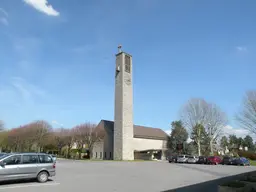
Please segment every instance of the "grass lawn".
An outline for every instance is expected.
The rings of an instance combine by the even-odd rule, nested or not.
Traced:
[[[250,165],[252,166],[256,166],[256,161],[250,160]]]

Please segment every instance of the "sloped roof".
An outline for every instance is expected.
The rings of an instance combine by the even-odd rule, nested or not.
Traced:
[[[146,127],[144,126],[134,125],[134,138],[154,139],[163,140],[167,140],[168,136],[162,129],[158,128]],[[98,124],[98,128],[101,130],[103,130],[105,126],[105,129],[110,129],[108,130],[113,131],[114,129],[114,122],[112,121],[104,120],[100,120],[102,121]]]

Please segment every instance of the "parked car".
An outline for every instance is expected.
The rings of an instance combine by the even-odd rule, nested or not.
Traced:
[[[57,156],[53,154],[51,154],[51,156],[54,162],[56,162],[57,158]]]
[[[235,158],[228,156],[224,156],[222,162],[223,165],[232,165]]]
[[[173,163],[171,162],[177,163],[177,155],[170,155],[168,158],[169,163]]]
[[[203,156],[199,156],[197,163],[200,164],[207,164],[208,162],[207,161],[207,157]]]
[[[190,163],[197,163],[197,162],[199,158],[196,156],[189,156],[187,162]]]
[[[221,163],[222,163],[222,159],[218,156],[211,156],[207,158],[207,163],[209,164],[213,164],[217,165]]]
[[[179,155],[177,158],[177,163],[187,163],[188,159],[189,156],[187,155]]]
[[[247,158],[243,157],[239,157],[237,158],[233,158],[232,164],[235,165],[241,165],[246,166],[246,165],[250,166],[250,162]]]
[[[56,175],[56,170],[55,163],[50,155],[42,153],[14,153],[12,154],[8,154],[0,158],[0,181],[18,180],[31,179],[37,179],[37,181],[43,183],[48,181],[48,177],[52,177]]]
[[[0,153],[0,159],[3,155],[4,156],[8,153]]]

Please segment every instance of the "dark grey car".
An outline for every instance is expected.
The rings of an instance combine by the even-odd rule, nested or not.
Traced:
[[[56,172],[55,167],[55,162],[50,155],[42,153],[15,153],[13,154],[7,154],[1,157],[0,158],[0,181],[18,180],[27,179],[37,179],[39,183],[40,182],[45,182],[47,181],[49,177],[55,176]]]

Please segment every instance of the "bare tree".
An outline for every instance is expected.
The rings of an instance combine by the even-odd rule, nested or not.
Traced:
[[[4,128],[4,122],[0,120],[0,130],[3,130]]]
[[[74,128],[75,136],[75,140],[79,153],[79,158],[81,158],[81,151],[84,145],[88,148],[90,152],[90,156],[91,156],[93,147],[95,143],[95,142],[100,141],[101,137],[101,133],[96,130],[96,125],[94,124],[89,123],[86,123],[79,125]]]
[[[221,135],[223,129],[226,125],[227,124],[226,115],[214,104],[207,103],[204,99],[200,99],[196,98],[197,99],[192,99],[188,101],[188,102],[184,107],[181,114],[181,118],[184,125],[188,130],[191,133],[189,134],[193,133],[193,137],[195,142],[197,143],[198,151],[198,155],[201,155],[201,148],[202,138],[206,138],[202,130],[206,129],[205,130],[207,136],[210,140],[210,144],[211,152],[213,152],[213,144],[216,139]]]
[[[183,123],[183,124],[187,129],[190,135],[193,134],[193,138],[197,145],[198,153],[199,157],[201,154],[201,145],[202,139],[201,141],[202,135],[201,128],[198,127],[198,125],[202,126],[203,128],[206,123],[206,121],[207,105],[208,105],[206,101],[202,99],[194,98],[196,99],[191,99],[186,103],[181,112],[181,119]]]
[[[72,147],[72,145],[70,145],[74,143],[71,143],[69,146],[70,141],[69,143],[70,139],[68,137],[73,135],[70,134],[70,130],[68,130],[64,128],[59,128],[61,129],[56,129],[53,133],[53,135],[57,149],[58,149],[58,153],[60,154],[63,147],[67,146],[68,147]]]
[[[11,151],[17,152],[19,149],[20,144],[21,146],[22,138],[22,134],[20,134],[20,129],[18,128],[15,128],[11,129],[8,133],[8,145]]]
[[[211,154],[213,154],[213,146],[217,139],[221,137],[223,134],[224,127],[227,126],[228,121],[227,118],[226,114],[215,104],[208,104],[207,106],[206,121],[207,125],[205,125],[206,132],[209,139]]]
[[[67,158],[70,158],[70,152],[72,147],[73,147],[75,140],[75,133],[74,129],[65,129],[64,133],[65,141],[65,142],[67,146]]]
[[[252,90],[254,91],[248,91],[245,96],[243,100],[243,104],[242,109],[236,116],[236,119],[240,124],[243,128],[249,131],[254,134],[256,134],[256,90]]]
[[[103,133],[96,129],[96,125],[95,124],[87,123],[83,125],[87,128],[85,129],[87,129],[85,139],[85,143],[87,146],[89,150],[90,154],[90,159],[92,156],[93,148],[95,143],[101,141],[103,135],[102,135]]]
[[[48,122],[44,121],[37,121],[30,124],[31,133],[32,132],[34,136],[35,144],[37,145],[39,153],[40,152],[41,152],[44,146],[44,141],[49,135],[52,129],[52,127]]]

